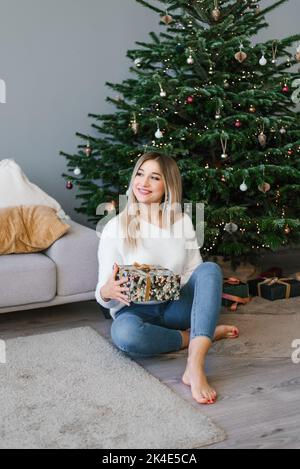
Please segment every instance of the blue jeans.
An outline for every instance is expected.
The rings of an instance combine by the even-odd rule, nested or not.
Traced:
[[[145,357],[180,350],[182,346],[182,336],[179,330],[191,329],[190,334],[190,339],[199,336],[205,336],[213,340],[214,334],[221,310],[223,277],[221,269],[215,262],[204,262],[195,269],[187,282],[181,289],[180,300],[172,300],[159,304],[142,304],[132,303],[121,308],[116,314],[111,329],[112,342],[122,351],[132,355]]]

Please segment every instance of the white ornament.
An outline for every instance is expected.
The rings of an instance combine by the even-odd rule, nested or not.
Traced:
[[[163,138],[163,134],[159,128],[158,129],[155,134],[155,136],[158,140],[159,139]]]
[[[240,185],[240,189],[242,192],[246,192],[248,190],[248,186],[246,185],[245,181]]]
[[[166,97],[167,95],[167,94],[163,89],[160,93],[161,98],[162,97]]]
[[[74,170],[74,174],[77,176],[79,176],[81,173],[81,171],[79,167],[76,167]]]
[[[229,233],[231,234],[237,231],[238,230],[238,226],[235,224],[231,222],[226,224],[224,229]]]
[[[187,60],[187,62],[189,65],[193,65],[194,64],[194,60],[192,56],[190,55]]]
[[[264,55],[265,54],[263,54],[259,62],[259,63],[261,66],[265,66],[267,63],[267,61]]]
[[[135,65],[139,67],[139,65],[140,67],[142,63],[142,59],[140,58],[138,58],[134,60]]]
[[[286,129],[283,127],[282,127],[279,132],[281,132],[279,133],[283,135],[286,134]]]

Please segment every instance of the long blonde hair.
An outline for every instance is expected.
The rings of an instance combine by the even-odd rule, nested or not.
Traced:
[[[137,173],[144,162],[150,160],[155,160],[159,165],[162,175],[165,190],[162,211],[163,227],[166,225],[167,216],[171,227],[179,216],[183,216],[181,207],[182,201],[182,181],[180,172],[176,161],[170,156],[154,152],[149,152],[142,155],[136,163],[131,178],[130,184],[127,192],[128,198],[125,208],[120,214],[120,220],[124,235],[123,236],[125,248],[130,249],[138,248],[137,239],[141,239],[137,235],[140,230],[140,223],[138,218],[129,207],[136,207],[139,203],[133,191],[133,184]],[[138,214],[141,211],[137,210]]]

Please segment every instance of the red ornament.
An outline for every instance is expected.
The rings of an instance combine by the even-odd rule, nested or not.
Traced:
[[[288,85],[285,84],[282,89],[282,92],[285,93],[289,93],[290,90]]]
[[[236,128],[240,128],[242,125],[241,121],[238,119],[235,121],[235,126]]]
[[[189,104],[193,104],[194,102],[194,97],[193,96],[189,96],[186,100],[187,103]]]
[[[293,149],[289,149],[287,152],[288,155],[291,156],[292,156],[294,152]]]
[[[73,185],[71,181],[68,181],[66,185],[66,188],[69,190],[73,189]]]

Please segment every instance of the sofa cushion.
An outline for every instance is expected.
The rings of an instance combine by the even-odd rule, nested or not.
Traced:
[[[59,203],[36,185],[29,181],[19,165],[12,159],[5,159],[0,161],[0,208],[21,205],[43,205],[54,208],[60,218],[69,218],[64,212]]]
[[[44,206],[29,206],[21,205],[16,207],[0,208],[0,255],[4,254],[21,253],[30,253],[43,251],[52,245],[53,243],[67,232],[70,226],[58,218],[54,209]]]
[[[53,261],[43,254],[37,253],[32,254],[17,254],[5,255],[0,257],[0,307],[4,307],[27,304],[38,302],[51,301],[56,295],[56,267]]]

